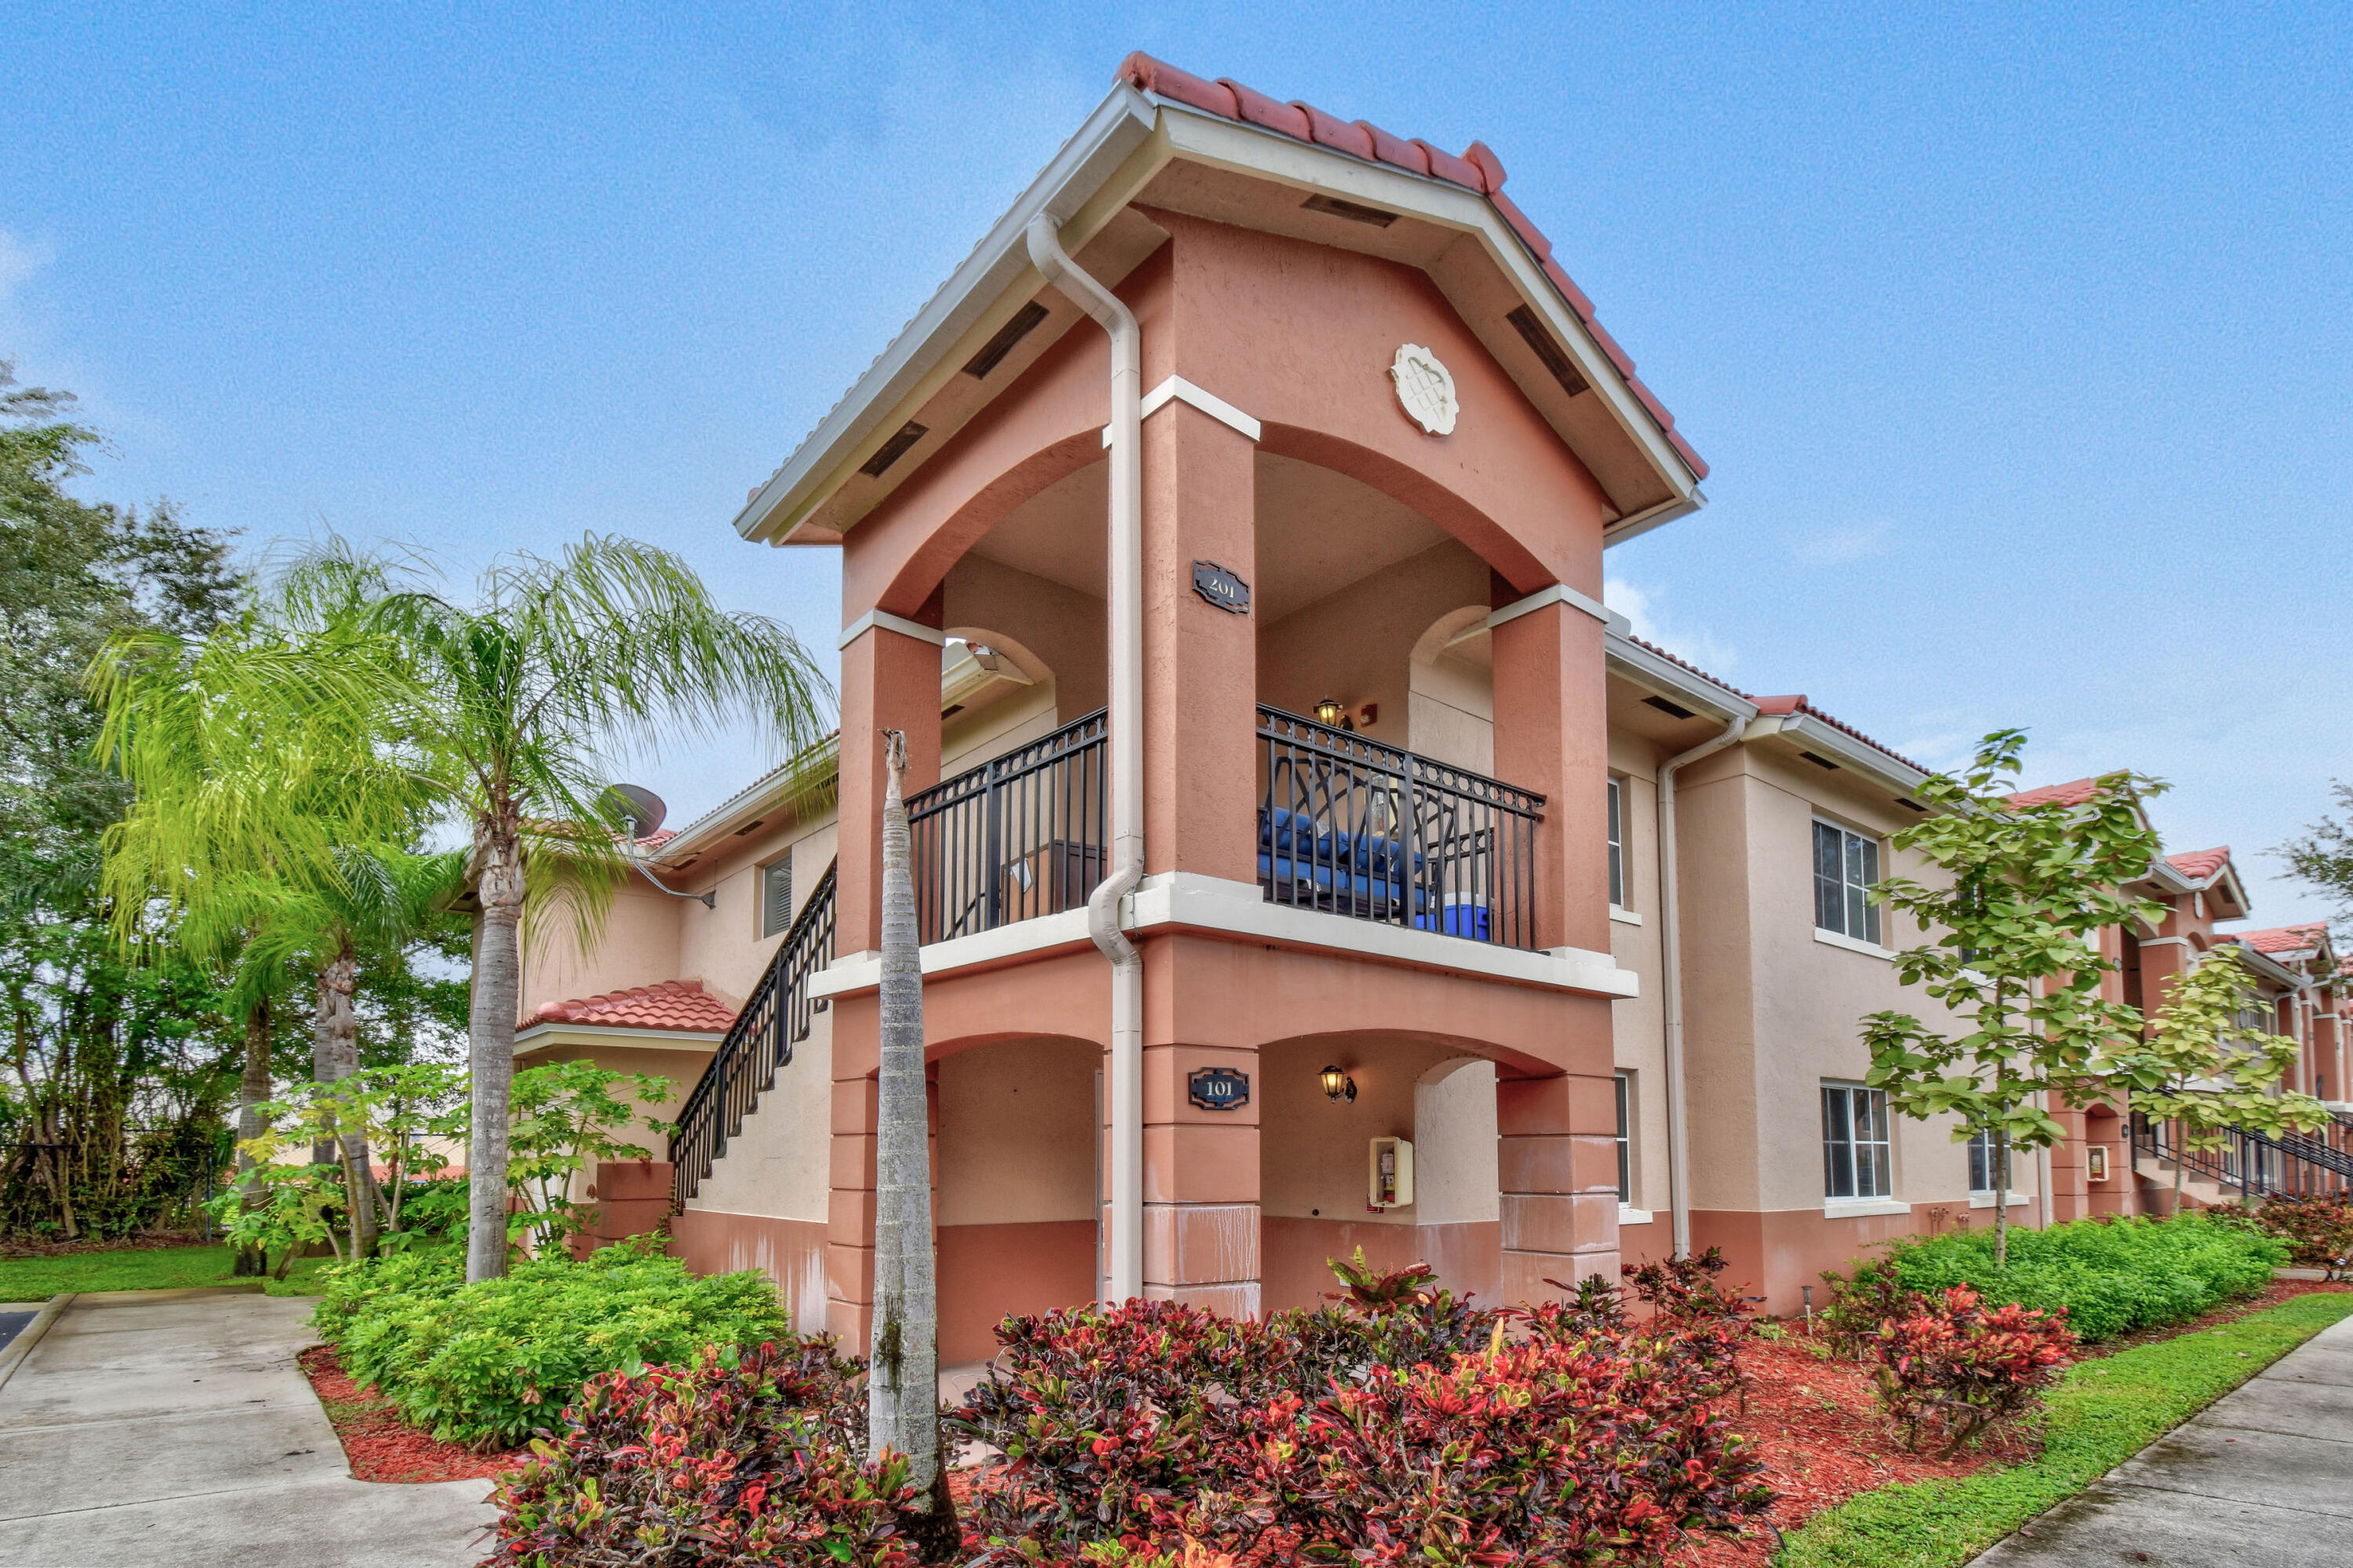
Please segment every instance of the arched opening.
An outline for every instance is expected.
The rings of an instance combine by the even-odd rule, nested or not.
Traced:
[[[944,1367],[986,1361],[997,1352],[993,1328],[1006,1314],[1037,1312],[1082,1304],[1094,1298],[1096,1278],[1097,1090],[1101,1049],[1092,1042],[1050,1037],[1000,1042],[944,1054],[932,1066],[937,1081],[936,1210],[941,1362]]]
[[[1495,1064],[1449,1044],[1398,1036],[1351,1035],[1295,1039],[1261,1046],[1259,1065],[1262,1299],[1267,1310],[1313,1306],[1334,1286],[1326,1260],[1351,1256],[1359,1246],[1377,1267],[1428,1260],[1449,1287],[1494,1301],[1501,1289]],[[1412,1201],[1384,1208],[1372,1204],[1376,1140],[1395,1139],[1410,1144]],[[1326,1065],[1338,1067],[1356,1088],[1355,1098],[1328,1097],[1320,1075]]]

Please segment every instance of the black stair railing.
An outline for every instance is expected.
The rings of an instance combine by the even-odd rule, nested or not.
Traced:
[[[2353,1191],[2353,1155],[2297,1133],[2287,1133],[2275,1137],[2242,1128],[2225,1128],[2219,1148],[2187,1148],[2175,1123],[2152,1120],[2136,1111],[2130,1129],[2135,1156],[2178,1163],[2189,1173],[2254,1198]]]
[[[1545,796],[1262,704],[1258,710],[1259,768],[1262,792],[1258,816],[1258,881],[1270,902],[1528,950],[1536,948],[1535,841]]]
[[[971,935],[1026,919],[1082,907],[1104,874],[1108,835],[1107,719],[1101,710],[907,799],[921,943],[926,944]]]
[[[829,863],[681,1108],[668,1147],[674,1171],[674,1202],[681,1212],[775,1080],[776,1070],[790,1062],[794,1045],[810,1035],[814,1015],[828,1004],[808,995],[808,979],[832,960],[835,943],[835,866]]]

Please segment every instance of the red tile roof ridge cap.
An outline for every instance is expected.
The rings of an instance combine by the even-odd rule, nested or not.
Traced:
[[[2164,856],[2168,863],[2189,875],[2203,877],[2211,875],[2231,861],[2231,848],[2226,844],[2197,851],[2179,853]]]
[[[1364,120],[1354,122],[1370,139],[1371,154],[1316,135],[1318,119],[1337,119],[1296,101],[1279,101],[1229,79],[1204,79],[1140,50],[1126,55],[1115,72],[1115,79],[1143,91],[1239,123],[1246,123],[1363,160],[1385,164],[1448,182],[1487,196],[1622,377],[1633,382],[1635,363],[1594,315],[1590,300],[1567,276],[1544,233],[1514,205],[1506,206],[1500,196],[1505,175],[1499,157],[1481,140],[1457,156],[1421,140],[1398,138]],[[1675,429],[1672,416],[1649,387],[1632,393],[1660,424],[1662,436],[1703,482],[1710,467]]]
[[[2320,938],[2327,933],[2328,926],[2327,921],[2315,921],[2274,927],[2226,933],[2229,939],[2244,943],[2262,952],[2293,951],[2318,946]]]

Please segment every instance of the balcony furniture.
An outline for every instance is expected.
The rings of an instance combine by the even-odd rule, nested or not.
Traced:
[[[1270,902],[1525,949],[1535,948],[1534,836],[1545,797],[1263,704],[1258,725],[1263,793],[1258,815],[1257,876]]]

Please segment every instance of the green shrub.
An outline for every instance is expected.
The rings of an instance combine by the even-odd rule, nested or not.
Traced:
[[[2284,1244],[2244,1226],[2191,1213],[2174,1219],[2085,1220],[2038,1231],[2014,1228],[2010,1233],[2007,1268],[1994,1267],[1990,1229],[1970,1230],[1894,1244],[1887,1257],[1903,1289],[1926,1293],[1968,1284],[1994,1303],[2068,1313],[2070,1326],[2086,1342],[2196,1316],[2229,1299],[2255,1296],[2270,1282],[2272,1269],[2286,1260]]]
[[[752,1347],[786,1335],[786,1317],[769,1281],[755,1271],[696,1278],[678,1260],[625,1243],[598,1251],[581,1262],[554,1256],[519,1263],[506,1277],[466,1285],[460,1248],[408,1253],[332,1271],[314,1322],[356,1383],[377,1385],[410,1422],[439,1437],[486,1446],[518,1444],[536,1428],[552,1427],[586,1379],[603,1372],[640,1369],[647,1363],[689,1364],[710,1344]]]

